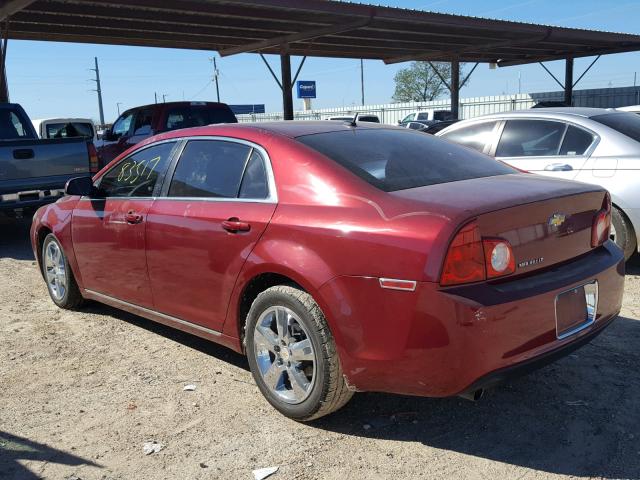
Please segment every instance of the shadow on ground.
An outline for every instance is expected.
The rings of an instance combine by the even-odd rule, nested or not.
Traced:
[[[369,393],[356,395],[346,407],[335,415],[313,422],[315,427],[349,435],[398,441],[417,442],[427,446],[555,474],[612,479],[616,478],[635,479],[640,477],[640,356],[637,348],[640,343],[640,320],[621,317],[590,344],[550,366],[495,389],[479,402],[474,403],[459,399],[432,399]]]
[[[0,215],[0,258],[12,258],[20,260],[33,260],[34,258],[30,243],[29,234],[31,223],[31,218],[26,218],[17,220]]]
[[[6,432],[0,431],[0,478],[7,480],[11,479],[24,480],[38,479],[42,478],[22,465],[19,461],[34,461],[46,463],[53,463],[74,466],[86,465],[100,467],[100,465],[85,459],[51,447],[47,445],[35,442]]]

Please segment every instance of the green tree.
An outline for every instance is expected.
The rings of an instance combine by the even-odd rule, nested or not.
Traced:
[[[442,81],[429,62],[423,61],[415,61],[407,68],[399,70],[394,77],[395,85],[395,91],[392,98],[396,102],[427,101],[434,100],[449,92],[448,88]],[[441,76],[450,84],[451,76],[451,67],[450,63],[444,62],[434,62],[433,64],[438,70]],[[463,77],[462,70],[461,64],[461,77]]]

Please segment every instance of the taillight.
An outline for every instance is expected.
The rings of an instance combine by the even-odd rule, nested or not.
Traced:
[[[99,162],[98,158],[97,151],[93,142],[89,141],[87,144],[89,159],[90,172],[96,174],[99,170]]]
[[[445,261],[441,277],[441,285],[452,285],[472,282],[484,280],[486,276],[485,269],[485,261],[481,237],[479,227],[475,222],[471,222],[463,227],[457,234],[451,243]]]
[[[511,245],[504,239],[494,238],[482,239],[477,223],[473,221],[462,228],[456,235],[451,243],[445,260],[440,282],[444,286],[455,285],[485,280],[511,274],[515,271],[515,259]]]
[[[611,199],[609,193],[607,192],[603,201],[602,208],[596,215],[593,220],[591,242],[591,247],[597,247],[605,243],[610,234],[611,220]]]
[[[513,273],[515,270],[515,260],[511,246],[506,240],[500,239],[484,239],[483,244],[485,255],[487,278],[493,278]]]

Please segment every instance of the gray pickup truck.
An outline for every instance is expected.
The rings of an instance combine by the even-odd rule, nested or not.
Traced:
[[[74,177],[94,174],[98,169],[98,160],[93,142],[82,137],[74,138],[40,140],[37,135],[30,120],[20,105],[14,104],[0,104],[0,214],[18,217],[30,214],[42,205],[53,202],[64,194],[64,188],[67,180]]]

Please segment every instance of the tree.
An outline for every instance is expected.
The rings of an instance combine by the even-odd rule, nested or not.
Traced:
[[[436,99],[449,91],[447,87],[442,81],[429,62],[423,61],[417,61],[412,63],[409,67],[398,71],[394,78],[395,84],[395,91],[392,98],[396,102],[429,101]],[[438,69],[441,76],[450,84],[451,78],[451,67],[450,63],[444,62],[436,62],[432,64]]]

